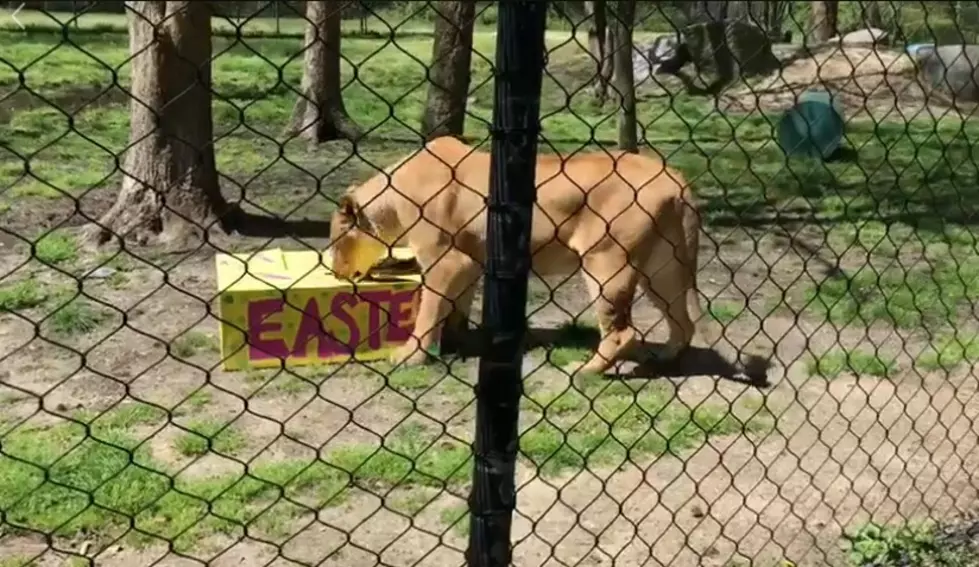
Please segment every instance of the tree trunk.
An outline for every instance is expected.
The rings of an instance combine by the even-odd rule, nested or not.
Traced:
[[[584,5],[586,15],[591,19],[588,30],[589,42],[589,52],[595,61],[596,69],[595,79],[593,85],[595,96],[601,103],[607,98],[608,86],[612,79],[614,70],[612,54],[614,47],[614,41],[611,30],[607,22],[606,0],[585,0]]]
[[[132,61],[130,148],[124,158],[124,176],[117,201],[92,229],[92,237],[97,244],[104,244],[115,235],[141,243],[182,244],[191,237],[201,238],[209,225],[222,218],[227,211],[227,204],[220,192],[214,157],[211,102],[211,39],[209,3],[185,1],[128,1],[130,46]]]
[[[837,34],[837,24],[838,0],[813,0],[811,4],[811,20],[810,24],[811,34],[811,39],[815,42],[824,42],[833,37]]]
[[[880,5],[877,0],[865,0],[862,5],[863,11],[863,18],[866,27],[872,27],[882,29],[884,25]]]
[[[464,130],[466,105],[469,92],[473,34],[473,25],[475,14],[475,0],[443,0],[434,5],[437,15],[434,31],[434,40],[426,107],[422,122],[422,130],[427,140],[444,135],[462,135]]]
[[[614,53],[615,77],[615,87],[618,92],[620,104],[618,115],[618,145],[620,149],[638,154],[635,88],[633,69],[633,28],[636,5],[636,0],[617,0],[617,16],[614,22],[616,45]]]
[[[304,69],[300,90],[286,136],[298,136],[309,141],[311,145],[343,138],[353,141],[359,139],[362,133],[359,127],[349,116],[344,107],[341,90],[340,53],[341,12],[345,3],[330,1],[307,1],[306,6],[306,18],[308,22],[305,34]]]

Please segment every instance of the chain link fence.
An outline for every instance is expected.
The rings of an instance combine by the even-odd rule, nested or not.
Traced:
[[[514,565],[703,565],[962,566],[979,564],[973,517],[976,505],[979,262],[976,251],[975,68],[979,7],[976,2],[548,2],[543,65],[536,64],[534,6],[477,2],[221,2],[173,2],[14,2],[0,27],[0,566],[504,565],[508,537]],[[677,299],[692,283],[681,267],[696,259],[701,328],[723,329],[721,338],[668,356],[686,327]],[[768,368],[732,368],[733,352],[763,357]],[[684,186],[695,198],[701,229],[678,236],[691,223]],[[445,317],[443,330],[416,342],[417,334]],[[538,186],[532,232],[529,223],[531,180]],[[375,262],[396,243],[396,262]],[[540,248],[545,224],[556,244]],[[502,10],[526,16],[498,24]],[[590,372],[608,354],[612,368]],[[513,474],[516,502],[505,492]]]

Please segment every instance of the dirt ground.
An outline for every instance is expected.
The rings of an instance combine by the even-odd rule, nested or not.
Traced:
[[[825,261],[785,237],[742,231],[712,231],[702,246],[702,285],[705,296],[746,301],[759,316],[744,315],[729,326],[727,339],[773,355],[768,387],[756,387],[691,372],[636,378],[659,384],[690,406],[710,402],[734,406],[751,399],[773,414],[772,427],[765,432],[715,436],[678,458],[670,455],[545,478],[528,466],[519,467],[514,560],[515,566],[601,565],[773,565],[784,559],[800,566],[842,565],[841,531],[864,522],[947,517],[968,510],[975,500],[979,408],[970,369],[953,374],[922,375],[908,370],[887,379],[845,375],[832,380],[808,377],[804,355],[838,345],[877,347],[907,362],[925,343],[910,333],[883,329],[839,328],[798,318],[784,307],[764,317],[780,297],[797,295],[808,279],[825,277]],[[255,386],[242,374],[216,370],[217,353],[199,353],[190,364],[166,357],[163,345],[146,335],[168,341],[199,319],[196,329],[216,337],[217,321],[206,312],[215,290],[212,252],[194,254],[169,271],[166,286],[161,272],[144,264],[127,270],[125,283],[114,287],[102,278],[85,281],[84,292],[129,312],[125,329],[109,325],[73,341],[72,347],[86,353],[84,358],[34,337],[33,324],[11,314],[0,314],[0,356],[7,355],[0,378],[21,393],[4,401],[4,414],[39,417],[39,399],[48,413],[74,409],[103,410],[125,397],[172,408],[203,384],[214,394],[206,409],[208,415],[232,417],[246,434],[249,460],[273,460],[303,452],[304,446],[326,446],[378,438],[407,417],[445,420],[453,434],[471,440],[473,409],[469,390],[453,398],[443,390],[408,402],[357,371],[341,372],[320,383],[318,398],[280,390],[254,395]],[[462,506],[467,493],[422,489],[434,501],[413,517],[390,510],[400,491],[361,486],[339,506],[322,509],[286,541],[263,542],[261,537],[211,537],[183,556],[164,545],[133,546],[125,540],[54,539],[54,548],[95,557],[96,565],[127,567],[195,565],[236,566],[336,565],[447,566],[464,565],[465,532],[445,525],[445,511]],[[154,457],[200,477],[242,469],[242,463],[211,454],[193,461],[170,449],[175,430],[170,426],[145,432]],[[550,304],[534,314],[530,327],[558,327],[588,306],[585,292],[576,282],[561,287]],[[65,565],[68,560],[41,537],[7,533],[0,540],[4,556],[42,556],[37,565]],[[527,380],[565,388],[569,380],[564,371],[540,364],[540,350],[527,354]],[[664,339],[658,314],[644,301],[637,304],[637,321],[653,329],[653,341]],[[7,244],[2,271],[14,269],[24,258]],[[473,383],[471,364],[457,372],[463,383]],[[534,282],[535,298],[542,299],[542,283]],[[41,281],[60,278],[47,269]]]

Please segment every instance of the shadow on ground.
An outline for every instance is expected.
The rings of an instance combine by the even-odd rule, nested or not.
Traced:
[[[743,367],[739,368],[714,349],[691,347],[676,359],[668,362],[654,361],[652,355],[662,348],[662,344],[644,341],[638,345],[629,360],[622,362],[609,378],[623,380],[637,379],[682,378],[698,376],[713,376],[761,388],[769,387],[768,372],[771,365],[770,360],[756,355],[745,355]],[[550,349],[567,348],[592,351],[598,346],[599,336],[596,329],[587,327],[564,327],[560,328],[529,328],[527,349],[542,348]],[[443,341],[441,353],[469,358],[479,356],[479,332],[474,330],[462,331],[457,329],[445,336],[457,337],[451,341]]]

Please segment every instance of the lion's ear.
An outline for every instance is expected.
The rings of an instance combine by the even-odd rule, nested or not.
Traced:
[[[358,215],[358,206],[354,199],[348,195],[346,195],[340,198],[338,209],[342,215],[354,223]]]

